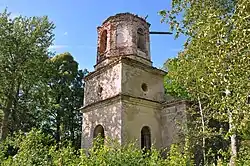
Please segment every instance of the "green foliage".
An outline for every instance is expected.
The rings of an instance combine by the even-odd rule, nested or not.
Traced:
[[[71,54],[66,52],[67,53],[60,54],[50,59],[51,70],[52,72],[51,76],[49,80],[49,90],[48,94],[49,102],[48,100],[49,105],[45,115],[47,117],[43,123],[42,127],[43,131],[45,131],[53,135],[58,143],[61,141],[71,140],[76,147],[80,148],[81,130],[82,118],[82,114],[79,109],[82,105],[83,101],[83,78],[85,74],[82,70],[78,70],[78,63],[74,59]]]
[[[206,121],[202,124],[206,125],[205,129],[200,136],[206,140],[211,139],[207,142],[211,143],[212,138],[219,138],[228,139],[230,136],[232,140],[234,135],[247,135],[246,125],[248,126],[250,117],[249,104],[246,102],[250,87],[249,81],[250,73],[250,58],[249,54],[250,46],[249,28],[250,24],[249,20],[250,2],[246,0],[233,1],[231,0],[200,0],[196,1],[186,0],[173,0],[171,11],[163,10],[159,12],[163,17],[163,21],[167,22],[175,33],[177,38],[180,34],[184,34],[187,38],[183,51],[181,51],[176,59],[171,60],[167,62],[168,73],[167,78],[170,83],[167,87],[167,91],[172,88],[171,93],[177,96],[183,96],[182,93],[186,92],[192,101],[201,105],[199,109],[201,119]],[[237,148],[235,144],[231,144],[231,155],[235,157]],[[221,122],[229,124],[229,128],[225,131],[225,127],[220,127]],[[211,121],[217,121],[217,126],[211,127]],[[197,128],[199,133],[201,133],[201,129]],[[212,133],[217,133],[216,137]]]
[[[190,153],[187,153],[184,149],[179,146],[175,144],[172,144],[170,150],[170,152],[169,152],[167,157],[166,164],[170,166],[189,166],[193,165],[193,162],[191,158]]]
[[[46,69],[48,57],[52,54],[47,50],[52,43],[55,35],[52,32],[55,27],[53,23],[48,20],[48,17],[25,17],[21,16],[11,19],[9,14],[6,9],[3,13],[0,13],[0,71],[0,107],[2,116],[1,125],[2,132],[0,134],[0,139],[4,139],[10,131],[30,129],[36,120],[35,112],[40,109],[40,105],[47,102],[41,100],[45,92],[44,92],[42,87],[46,84],[46,76],[48,71]]]
[[[190,99],[188,92],[187,92],[183,86],[174,79],[173,78],[175,77],[173,72],[176,71],[179,66],[178,59],[176,58],[172,58],[174,59],[170,59],[164,64],[164,68],[169,72],[165,75],[164,80],[164,85],[166,92],[167,95],[169,95],[182,99]]]
[[[48,17],[28,17],[20,16],[12,19],[6,9],[3,13],[0,13],[0,71],[0,129],[0,139],[4,140],[6,136],[20,130],[24,132],[30,131],[32,127],[43,129],[43,132],[50,134],[56,138],[57,142],[69,140],[73,141],[74,146],[80,147],[82,115],[79,110],[83,102],[83,78],[87,71],[78,70],[78,64],[69,52],[52,57],[53,54],[49,51],[49,46],[51,46],[54,39],[53,31],[55,27],[53,23],[49,21]]]
[[[106,144],[102,147],[90,149],[89,151],[80,150],[76,150],[69,144],[62,146],[58,148],[55,143],[51,137],[47,136],[40,131],[36,130],[32,130],[31,132],[24,134],[25,133],[20,133],[11,138],[6,140],[5,143],[2,142],[0,147],[3,153],[7,153],[7,149],[11,146],[18,149],[16,153],[5,157],[0,153],[1,161],[0,165],[5,166],[9,165],[13,166],[17,165],[21,166],[23,165],[27,166],[36,165],[49,165],[53,166],[62,165],[90,165],[108,165],[112,166],[123,165],[130,165],[137,166],[135,165],[162,166],[175,165],[185,163],[186,158],[182,155],[180,151],[177,152],[177,148],[176,146],[171,150],[170,155],[171,160],[166,160],[160,157],[160,153],[156,149],[152,148],[151,150],[146,153],[141,150],[137,148],[135,144],[129,144],[125,146],[121,146],[117,141],[111,140],[106,140]],[[172,161],[176,159],[176,162]],[[180,155],[179,157],[176,155]]]
[[[250,141],[248,140],[242,142],[243,145],[241,149],[240,149],[238,161],[239,165],[243,166],[247,166],[250,165]]]
[[[64,146],[57,150],[56,151],[56,146],[52,147],[49,152],[51,158],[50,159],[50,165],[54,165],[56,166],[61,165],[70,166],[77,165],[81,162],[80,161],[79,155],[77,149],[76,151],[72,145],[71,147],[71,144],[66,145],[68,146]]]
[[[25,133],[21,133],[17,134],[12,138],[6,140],[5,142],[8,146],[8,151],[10,148],[18,149],[18,153],[13,155],[15,156],[9,155],[6,161],[4,159],[2,165],[11,165],[15,166],[20,165],[26,166],[37,165],[48,165],[49,163],[49,159],[50,157],[48,152],[50,148],[49,145],[50,144],[52,140],[50,137],[46,136],[42,133],[40,131],[32,130],[32,131],[26,134]]]
[[[111,166],[124,165],[139,166],[143,165],[150,166],[190,166],[194,165],[192,155],[189,151],[188,140],[184,146],[175,144],[171,146],[166,159],[162,158],[160,152],[154,148],[146,152],[138,149],[137,145],[132,143],[122,146],[117,141],[110,139],[105,139],[105,146],[98,146],[88,150],[89,151],[83,149],[77,150],[74,148],[70,142],[66,143],[59,147],[57,145],[52,137],[45,134],[38,130],[34,129],[27,133],[20,132],[11,137],[7,138],[5,141],[0,143],[0,166],[24,166],[43,165],[54,166],[63,165],[67,166],[82,165],[107,165]],[[238,160],[239,165],[250,165],[249,154],[249,148],[247,149],[241,149]],[[226,165],[222,160],[218,160],[217,165]]]

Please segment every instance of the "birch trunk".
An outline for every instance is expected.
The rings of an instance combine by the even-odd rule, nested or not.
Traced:
[[[230,166],[234,166],[236,165],[237,151],[237,140],[236,135],[235,128],[233,124],[233,121],[232,114],[230,111],[229,116],[229,131],[232,132],[230,139],[231,141],[231,155],[230,162]]]
[[[206,162],[205,145],[205,136],[204,138],[205,131],[205,127],[204,116],[202,107],[201,102],[199,96],[198,98],[199,108],[201,117],[202,127],[202,134],[203,132],[202,141],[202,152],[203,154],[204,166]]]

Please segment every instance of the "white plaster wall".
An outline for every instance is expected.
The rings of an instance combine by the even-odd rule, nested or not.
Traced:
[[[151,141],[153,145],[157,148],[161,148],[162,144],[160,120],[160,114],[159,109],[156,108],[152,103],[151,107],[148,105],[143,105],[143,101],[139,101],[142,103],[138,104],[129,102],[124,101],[126,102],[123,102],[123,111],[122,118],[123,118],[122,135],[123,137],[121,141],[125,143],[131,141],[136,141],[137,144],[140,149],[141,147],[141,130],[144,126],[148,126],[150,128],[151,136]],[[130,99],[133,100],[135,99]]]
[[[126,64],[122,64],[122,93],[123,93],[134,96],[156,101],[164,101],[164,95],[163,76],[161,75],[157,75],[146,71],[140,68],[136,68],[132,66]],[[146,83],[148,88],[147,92],[144,92],[141,87],[142,83]]]
[[[84,106],[86,106],[93,103],[112,97],[120,93],[121,91],[121,64],[118,64],[113,67],[106,70],[104,70],[92,78],[87,80],[85,84],[84,97],[85,95],[84,102]],[[101,93],[99,93],[99,85],[103,89]]]
[[[93,138],[93,134],[95,127],[99,124],[103,126],[104,130],[105,138],[109,138],[116,139],[121,142],[121,102],[119,101],[114,102],[116,103],[111,103],[103,105],[103,104],[100,105],[95,107],[89,108],[88,107],[88,112],[83,113],[83,125],[82,132],[83,130],[82,137],[82,147],[86,149],[88,149],[92,146]]]
[[[172,104],[167,107],[166,107],[161,111],[161,115],[162,133],[162,138],[163,147],[171,147],[169,146],[173,143],[176,143],[182,139],[184,138],[179,135],[182,134],[183,130],[186,126],[185,127],[186,117],[185,112],[186,108],[186,104],[184,103],[174,103],[176,104]]]

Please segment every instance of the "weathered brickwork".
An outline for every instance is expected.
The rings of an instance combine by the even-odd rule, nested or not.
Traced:
[[[95,71],[90,73],[85,79],[84,101],[84,105],[81,109],[83,113],[83,126],[82,147],[89,149],[92,145],[96,126],[101,125],[104,131],[104,137],[110,137],[116,139],[123,144],[129,141],[137,141],[138,147],[142,147],[146,144],[154,144],[158,149],[169,147],[173,142],[177,141],[185,120],[185,113],[186,106],[185,102],[172,100],[173,101],[166,100],[163,83],[165,72],[156,68],[152,67],[150,52],[149,30],[150,24],[145,21],[145,19],[129,13],[122,13],[108,18],[98,29],[97,61],[95,67]],[[141,129],[147,126],[148,133]]]
[[[98,30],[98,41],[97,58],[97,62],[96,69],[104,65],[102,63],[107,64],[108,59],[118,56],[129,56],[133,58],[137,58],[140,61],[149,65],[151,65],[150,56],[149,25],[144,19],[128,13],[123,14],[118,14],[109,18],[103,22],[101,26],[97,28]],[[137,48],[137,30],[142,28],[142,32],[144,37],[144,44],[145,46],[143,50]],[[105,43],[102,39],[104,32],[107,32],[107,40],[106,38],[107,44],[104,52],[102,48],[103,43]]]

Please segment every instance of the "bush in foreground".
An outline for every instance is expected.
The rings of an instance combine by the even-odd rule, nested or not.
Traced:
[[[3,142],[0,145],[0,166],[33,166],[37,165],[50,166],[94,166],[99,165],[106,166],[104,165],[115,166],[124,165],[139,166],[143,165],[148,166],[191,166],[193,163],[189,154],[186,150],[176,145],[173,145],[167,155],[166,159],[162,158],[159,151],[153,148],[150,151],[146,152],[139,149],[133,144],[122,146],[118,143],[112,140],[108,140],[104,147],[96,145],[87,152],[83,149],[76,151],[70,143],[56,144],[52,137],[48,136],[37,130],[33,130],[27,134],[19,133]],[[249,165],[250,161],[249,156],[249,149],[240,152],[241,155],[238,161],[239,165]],[[217,165],[224,165],[223,162],[218,162]]]
[[[120,146],[119,143],[115,143],[111,140],[101,147],[96,145],[91,149],[87,153],[84,149],[79,150],[75,150],[70,143],[66,143],[59,145],[55,143],[52,137],[47,136],[40,131],[34,130],[26,134],[19,133],[3,142],[0,145],[0,158],[1,166],[24,166],[45,165],[51,166],[84,165],[92,166],[97,165],[108,165],[112,166],[123,165],[131,165],[136,166],[145,165],[154,166],[181,165],[186,163],[185,158],[177,151],[176,147],[171,151],[170,156],[172,152],[172,158],[164,159],[160,156],[160,154],[156,149],[152,148],[150,152],[146,152],[139,149],[134,145],[130,144],[126,146]],[[179,159],[177,159],[179,155]],[[176,158],[176,162],[174,161]]]

